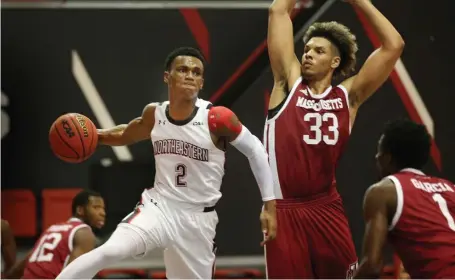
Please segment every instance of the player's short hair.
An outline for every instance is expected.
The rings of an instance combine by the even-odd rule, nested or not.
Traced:
[[[431,138],[424,125],[421,125],[406,119],[400,119],[398,120],[391,121],[386,124],[383,133],[384,137],[382,141],[382,146],[383,152],[391,154],[392,158],[397,166],[396,167],[401,169],[410,167],[411,168],[421,169],[426,163],[429,157],[431,144]]]
[[[72,215],[76,215],[77,213],[77,209],[79,206],[83,206],[84,207],[88,205],[90,196],[91,197],[102,197],[101,194],[95,191],[89,190],[83,190],[80,192],[73,198],[72,203]]]
[[[206,62],[205,58],[201,51],[195,48],[189,47],[180,47],[176,49],[175,49],[171,52],[168,55],[165,61],[165,65],[164,66],[166,71],[169,71],[176,57],[181,56],[191,56],[197,58],[202,61],[204,68]]]
[[[334,21],[329,22],[318,22],[311,25],[306,32],[303,38],[303,41],[306,45],[310,39],[314,37],[322,37],[328,40],[335,45],[339,52],[341,60],[339,66],[334,71],[334,77],[346,77],[355,70],[356,59],[356,55],[358,48],[356,37],[346,26]]]

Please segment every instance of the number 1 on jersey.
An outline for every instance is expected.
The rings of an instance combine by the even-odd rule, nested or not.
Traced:
[[[187,185],[185,180],[184,180],[187,174],[187,169],[185,165],[183,164],[177,164],[175,168],[176,175],[175,179],[175,183],[177,187],[186,187]]]
[[[443,198],[441,194],[437,193],[432,196],[435,202],[436,201],[437,202],[442,213],[447,220],[449,228],[453,231],[455,231],[455,223],[454,219],[450,213],[448,208],[446,200]]]

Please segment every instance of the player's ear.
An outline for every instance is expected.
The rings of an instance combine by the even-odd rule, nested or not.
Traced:
[[[389,166],[393,163],[393,159],[392,157],[389,153],[385,153],[384,155],[383,153],[383,162],[387,165],[385,166]]]
[[[165,71],[164,74],[164,81],[166,84],[170,84],[169,83],[170,74],[169,71]]]
[[[200,90],[202,90],[204,86],[204,80],[202,77],[200,84],[199,88],[200,86]]]
[[[334,69],[338,68],[340,64],[341,60],[342,59],[338,56],[336,56],[332,58],[331,68]]]
[[[78,216],[82,216],[86,213],[83,212],[85,212],[84,207],[80,206],[77,206],[76,211],[76,212]]]

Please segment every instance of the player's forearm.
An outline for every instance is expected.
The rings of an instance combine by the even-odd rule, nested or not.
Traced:
[[[4,276],[5,279],[20,279],[23,275],[27,262],[28,259],[30,254],[28,254],[27,257],[20,261],[15,264],[12,268],[7,271],[6,272]]]
[[[290,15],[296,3],[296,0],[274,0],[269,9],[270,12],[286,12]]]
[[[266,152],[264,147],[257,137],[251,134],[251,133],[247,128],[243,126],[241,132],[235,140],[231,144],[235,147],[247,157],[249,161],[251,169],[259,187],[263,201],[267,201],[274,200],[275,198],[273,186],[273,178],[271,169],[268,163],[268,156]]]
[[[273,176],[270,167],[268,163],[268,159],[267,155],[264,150],[264,152],[259,153],[254,157],[249,158],[248,157],[251,169],[259,187],[261,194],[262,199],[264,202],[268,201],[275,200],[275,197],[273,189]]]
[[[13,232],[8,222],[4,220],[2,220],[2,225],[1,232],[2,234],[1,239],[2,243],[1,250],[5,266],[3,271],[6,271],[12,267],[15,264],[16,260],[16,244]]]
[[[5,266],[4,267],[4,271],[6,271],[12,268],[16,261],[16,248],[14,243],[14,245],[8,244],[2,244],[2,253]]]
[[[123,124],[107,129],[98,129],[98,140],[101,145],[118,146],[126,145],[125,137],[124,136],[124,132],[128,125],[127,124]]]
[[[360,0],[354,3],[355,8],[356,7],[364,14],[366,18],[372,26],[379,39],[381,43],[383,48],[387,49],[396,50],[401,50],[404,45],[404,41],[402,37],[389,20],[368,0]]]

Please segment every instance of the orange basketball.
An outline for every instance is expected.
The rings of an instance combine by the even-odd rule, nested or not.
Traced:
[[[92,121],[85,116],[77,113],[69,113],[59,117],[52,125],[50,129],[49,136],[50,145],[52,150],[57,157],[64,161],[72,163],[79,163],[84,161],[92,155],[96,149],[98,142],[98,136],[96,128]]]

